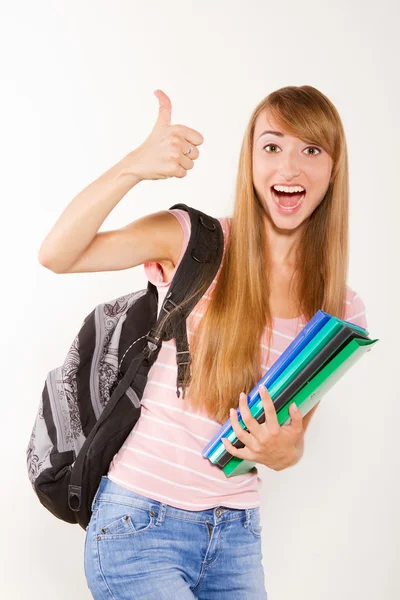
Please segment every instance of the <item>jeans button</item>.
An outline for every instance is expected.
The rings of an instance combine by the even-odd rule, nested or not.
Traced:
[[[220,517],[222,512],[220,508],[217,508],[216,512],[216,516],[219,518]]]

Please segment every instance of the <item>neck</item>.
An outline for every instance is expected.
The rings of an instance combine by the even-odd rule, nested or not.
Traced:
[[[300,226],[294,230],[285,230],[277,228],[276,225],[267,218],[265,221],[266,232],[270,251],[270,259],[273,266],[279,269],[288,270],[292,270],[295,268],[297,260],[296,254],[304,228]]]

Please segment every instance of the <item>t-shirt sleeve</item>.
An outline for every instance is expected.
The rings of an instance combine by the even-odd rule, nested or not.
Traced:
[[[183,230],[184,236],[181,252],[177,263],[170,277],[169,281],[164,281],[164,272],[160,263],[154,262],[148,262],[144,263],[144,267],[145,273],[149,281],[158,287],[165,287],[169,285],[181,261],[187,247],[190,238],[191,226],[190,216],[189,216],[188,212],[182,209],[171,209],[167,211],[172,213],[178,220]]]
[[[364,303],[360,296],[356,292],[352,291],[351,293],[350,300],[346,305],[345,320],[367,329],[368,329],[366,310]]]

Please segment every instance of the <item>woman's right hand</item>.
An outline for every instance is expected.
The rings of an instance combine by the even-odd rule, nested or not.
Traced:
[[[169,97],[159,89],[154,92],[159,102],[159,111],[158,118],[150,134],[140,146],[125,156],[122,162],[124,166],[124,173],[133,174],[142,180],[166,179],[172,177],[184,178],[187,174],[187,170],[192,169],[199,154],[198,146],[205,140],[199,132],[183,125],[171,125],[171,116],[172,106]],[[183,153],[188,151],[190,143],[193,147],[190,154],[185,156]]]

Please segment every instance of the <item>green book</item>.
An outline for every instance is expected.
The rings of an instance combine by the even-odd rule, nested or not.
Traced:
[[[337,333],[343,326],[343,321],[336,318],[332,317],[309,342],[303,349],[292,361],[275,381],[268,388],[268,392],[272,399],[274,401],[287,386],[306,366],[328,343]],[[216,464],[226,451],[221,440],[208,457],[211,463]],[[263,410],[262,401],[260,397],[249,410],[256,419]],[[237,439],[234,430],[230,429],[228,434],[224,436],[232,443]],[[239,424],[244,428],[243,420],[240,417]],[[257,412],[253,412],[256,407]]]
[[[353,340],[348,344],[344,348],[284,406],[277,413],[278,421],[280,425],[285,425],[290,423],[289,406],[294,401],[304,417],[309,412],[334,385],[357,361],[366,352],[370,351],[371,348],[379,339],[366,339],[358,338]],[[226,465],[222,469],[226,476],[229,477],[249,472],[257,463],[241,459],[233,456]],[[256,418],[263,410],[262,400],[259,400],[251,409],[251,414]],[[242,426],[245,424],[241,421]]]

